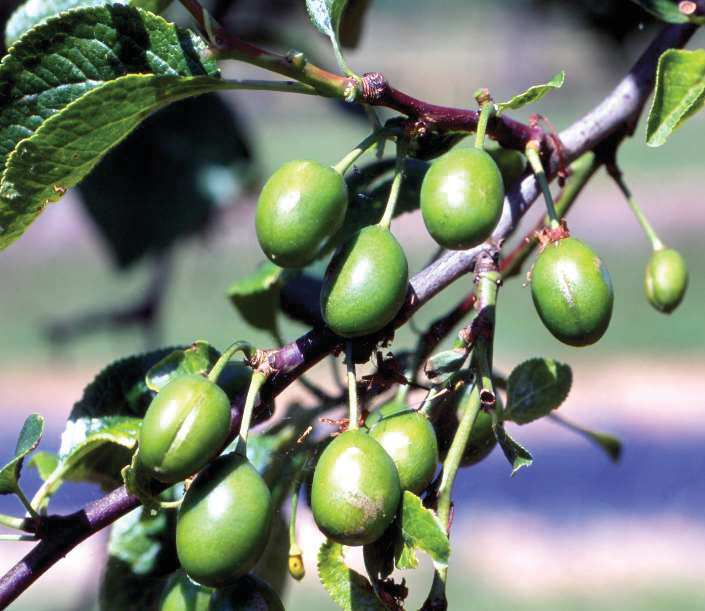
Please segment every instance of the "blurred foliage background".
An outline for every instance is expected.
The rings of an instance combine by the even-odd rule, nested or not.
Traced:
[[[704,119],[698,116],[659,150],[645,147],[643,123],[622,149],[621,164],[636,196],[665,241],[682,251],[690,266],[691,282],[684,304],[670,317],[658,314],[644,301],[642,283],[649,245],[607,175],[599,173],[569,217],[574,234],[591,243],[606,261],[616,288],[615,312],[610,330],[598,345],[581,351],[562,346],[543,329],[520,278],[508,283],[499,296],[496,359],[503,371],[533,354],[560,358],[573,365],[576,386],[560,413],[585,423],[620,433],[625,441],[624,461],[616,467],[583,441],[547,423],[518,429],[515,436],[534,451],[536,463],[513,478],[498,453],[460,477],[450,584],[452,609],[700,609],[705,607],[705,522],[699,509],[705,499],[704,456],[705,327],[702,314],[705,291],[703,165]],[[8,455],[21,422],[31,410],[47,415],[48,429],[42,448],[56,449],[66,415],[88,381],[108,361],[159,344],[170,345],[202,338],[221,348],[237,337],[268,347],[273,339],[246,327],[225,296],[227,287],[263,260],[254,236],[253,213],[259,183],[282,162],[299,157],[335,163],[366,134],[365,115],[340,103],[294,95],[245,92],[185,101],[154,116],[107,158],[81,187],[47,210],[22,239],[0,255],[0,408],[6,416],[2,444]],[[660,26],[628,0],[566,2],[546,0],[402,2],[375,0],[367,13],[358,46],[347,53],[350,65],[359,71],[380,70],[399,88],[432,102],[471,105],[473,90],[486,85],[501,100],[564,69],[569,73],[566,86],[520,116],[540,111],[560,130],[597,104],[623,75]],[[334,68],[327,41],[308,24],[303,0],[217,0],[207,3],[216,17],[244,38],[278,50],[301,48],[315,62]],[[103,552],[100,538],[82,545],[13,606],[17,609],[84,609],[93,606]],[[302,529],[309,578],[291,587],[287,609],[332,608],[314,577],[317,534],[306,520]],[[395,221],[394,230],[407,250],[412,271],[421,269],[435,249],[417,213]],[[464,278],[431,302],[413,320],[420,330],[469,290]],[[92,487],[77,486],[57,497],[57,509],[68,511],[98,494]],[[412,601],[422,600],[431,576],[429,568],[411,576]],[[10,566],[27,547],[4,543],[0,549],[0,570]],[[257,69],[233,63],[223,66],[228,77],[261,76]],[[290,341],[306,328],[282,318],[281,334]],[[397,334],[396,347],[411,346],[415,333],[410,325]],[[185,11],[174,4],[166,16],[190,24]],[[13,500],[2,497],[0,511],[16,510]],[[315,370],[321,383],[329,383],[326,366]],[[0,20],[7,18],[13,2],[0,5]],[[301,398],[294,388],[280,402]],[[703,46],[704,36],[699,32],[691,46]],[[524,224],[531,228],[539,207]]]

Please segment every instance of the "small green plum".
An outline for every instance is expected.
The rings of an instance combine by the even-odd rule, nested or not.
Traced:
[[[394,520],[401,497],[399,477],[394,463],[382,446],[374,439],[360,430],[350,430],[339,435],[328,445],[319,458],[314,473],[311,491],[311,505],[315,521],[321,531],[332,540],[342,544],[351,546],[368,544],[378,539]]]
[[[530,275],[532,296],[537,311],[546,328],[560,341],[573,346],[584,346],[592,344],[600,339],[609,325],[613,306],[613,289],[609,274],[602,260],[589,246],[571,236],[547,244],[537,258]]]
[[[324,242],[340,228],[345,218],[348,197],[346,183],[342,176],[333,168],[314,161],[298,160],[286,163],[277,170],[264,185],[257,204],[256,215],[256,232],[262,250],[271,261],[282,267],[304,267],[314,260]]]
[[[190,580],[183,570],[177,570],[168,580],[163,591],[158,607],[159,611],[209,611],[209,605],[212,591]]]
[[[260,558],[267,544],[273,516],[273,508],[270,491],[263,479],[250,462],[242,456],[234,452],[219,457],[205,468],[189,487],[179,510],[176,529],[176,545],[179,561],[191,579],[210,587],[220,587],[228,585],[251,570]]]
[[[457,250],[473,247],[488,239],[497,225],[501,216],[504,198],[504,186],[499,168],[490,155],[483,150],[472,148],[456,148],[437,159],[431,166],[424,178],[421,189],[420,198],[422,215],[427,229],[436,242],[445,248]]]
[[[688,283],[688,273],[685,261],[678,251],[671,249],[661,249],[654,251],[646,267],[644,286],[647,299],[652,306],[661,312],[670,313],[680,304],[685,294]]]
[[[222,449],[230,430],[231,413],[229,400],[226,394],[218,385],[199,375],[185,375],[174,379],[164,386],[152,401],[144,417],[139,436],[139,465],[156,479],[165,483],[175,483],[198,471]]]
[[[321,312],[326,324],[337,334],[343,337],[358,337],[379,331],[392,321],[405,301],[408,288],[408,263],[402,247],[388,229],[373,224],[362,229],[339,249],[333,257],[326,271],[320,298]]]

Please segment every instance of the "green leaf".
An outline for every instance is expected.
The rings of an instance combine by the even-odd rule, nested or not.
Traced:
[[[384,607],[375,594],[371,585],[365,577],[347,567],[343,555],[343,546],[327,539],[320,547],[317,564],[320,582],[336,604],[346,611],[384,611]]]
[[[428,378],[436,384],[443,384],[460,369],[467,359],[468,355],[468,350],[464,348],[447,350],[437,353],[428,358],[424,366],[424,372]]]
[[[561,88],[565,81],[566,75],[565,71],[561,71],[545,84],[532,86],[522,93],[515,96],[508,101],[497,104],[497,113],[500,114],[508,109],[516,110],[533,103],[537,102],[552,90]]]
[[[279,297],[286,270],[266,260],[254,272],[238,280],[231,285],[227,292],[229,298],[246,322],[256,328],[268,331],[274,335],[278,335],[277,314],[279,307]]]
[[[535,358],[526,361],[517,366],[511,373],[508,379],[507,394],[507,403],[505,418],[521,424],[525,424],[547,415],[562,404],[568,395],[572,384],[572,372],[570,366],[551,359]]]
[[[127,136],[150,112],[178,99],[211,91],[220,86],[219,81],[206,77],[161,77],[146,75],[130,75],[115,80],[88,93],[71,104],[61,112],[51,117],[29,138],[23,140],[9,156],[0,186],[0,250],[21,236],[49,202],[57,201],[70,188],[74,186],[87,174],[109,150]]]
[[[306,0],[306,6],[311,21],[318,30],[335,41],[337,38],[343,12],[348,0]]]
[[[12,14],[5,25],[5,44],[8,49],[27,31],[59,13],[78,8],[85,8],[115,4],[126,4],[155,13],[160,13],[170,4],[172,0],[132,0],[128,2],[124,0],[29,0],[21,4]]]
[[[28,467],[35,468],[42,480],[46,480],[53,473],[57,466],[59,461],[59,457],[56,453],[47,451],[39,451],[32,455],[27,464]]]
[[[37,447],[41,439],[44,428],[44,419],[41,415],[35,414],[31,414],[25,421],[19,434],[15,449],[14,456],[0,471],[0,495],[12,494],[18,490],[19,485],[18,483],[24,458]]]
[[[61,438],[58,465],[48,479],[48,488],[55,489],[65,480],[98,482],[108,489],[122,483],[121,469],[128,464],[135,446],[142,418],[153,397],[153,392],[146,386],[145,379],[146,373],[152,366],[174,350],[169,348],[120,360],[105,368],[85,389],[82,398],[74,405]]]
[[[690,19],[678,9],[679,0],[631,0],[656,17],[665,22],[672,23],[686,23]]]
[[[0,190],[0,250],[17,239],[48,201],[56,201],[65,190],[81,179],[104,154],[151,112],[173,101],[226,86],[219,78],[217,63],[206,55],[206,47],[202,40],[150,13],[120,5],[72,10],[50,19],[26,33],[0,64],[0,169],[6,170]],[[91,98],[87,105],[75,107],[37,141],[19,151],[18,142],[29,140],[48,120],[87,94],[98,89],[104,90],[101,95]],[[39,153],[46,157],[48,146],[57,147],[47,159],[40,157],[41,163],[28,175],[25,161]],[[9,155],[15,151],[13,167],[9,168]],[[121,77],[116,89],[107,86]],[[32,195],[40,200],[26,201]],[[97,130],[94,137],[88,130]]]
[[[145,381],[148,388],[153,391],[158,392],[172,380],[183,375],[200,375],[207,374],[220,356],[219,352],[208,343],[202,340],[196,340],[189,348],[175,350],[169,354],[149,369],[146,374]]]
[[[156,608],[166,577],[178,567],[174,545],[175,512],[163,511],[153,516],[140,507],[123,517],[113,525],[108,546],[108,559],[101,583],[100,592],[100,611],[121,611],[125,609],[149,609]]]
[[[403,497],[399,518],[401,534],[401,545],[397,550],[397,557],[396,564],[399,569],[414,568],[419,564],[414,550],[421,550],[429,555],[437,568],[447,568],[450,551],[449,541],[442,524],[433,511],[423,506],[421,499],[409,491],[405,491]]]
[[[530,466],[533,462],[533,457],[529,452],[508,435],[501,422],[497,422],[493,427],[495,436],[512,468],[511,476],[514,476],[517,471],[523,467]]]
[[[701,109],[705,103],[705,49],[699,49],[694,51],[670,49],[661,55],[658,65],[654,97],[648,119],[646,141],[648,146],[656,147],[664,144],[673,131],[680,127],[686,120]]]

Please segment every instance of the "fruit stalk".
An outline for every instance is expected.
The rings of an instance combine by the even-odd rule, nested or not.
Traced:
[[[634,198],[623,177],[621,170],[614,164],[610,164],[607,168],[608,172],[624,196],[627,202],[641,226],[654,251],[663,250],[665,247]]]
[[[535,175],[536,179],[539,184],[545,200],[549,221],[548,225],[553,228],[557,228],[561,223],[554,205],[553,199],[543,165],[539,153],[539,143],[533,139],[526,145],[525,153]]]
[[[237,447],[236,451],[243,456],[246,456],[246,447],[248,434],[252,419],[255,404],[259,394],[259,390],[266,381],[268,376],[260,371],[255,370],[252,375],[245,402],[240,429],[239,431]]]
[[[377,145],[379,141],[388,137],[390,132],[383,128],[373,132],[362,141],[351,151],[342,158],[339,162],[332,166],[339,174],[344,175],[355,162],[367,151]]]
[[[486,132],[489,120],[493,113],[495,108],[488,90],[486,89],[481,89],[476,94],[476,99],[481,107],[476,133],[475,144],[475,148],[482,150],[484,150],[484,144]]]
[[[254,355],[255,349],[249,342],[243,341],[236,341],[227,348],[221,355],[212,368],[207,377],[209,381],[216,383],[218,378],[232,357],[239,352],[243,352],[248,359],[252,359]]]
[[[403,177],[405,153],[406,146],[399,138],[397,141],[397,149],[396,164],[388,198],[383,215],[378,224],[385,229],[389,229],[399,195]]]
[[[353,344],[351,340],[346,341],[346,357],[347,379],[348,391],[349,413],[349,419],[348,430],[354,430],[358,429],[360,416],[357,391],[357,385],[355,363],[353,355]]]
[[[473,351],[473,364],[478,380],[475,384],[472,392],[468,393],[460,407],[463,414],[443,465],[442,477],[438,492],[437,515],[449,533],[452,502],[451,495],[454,482],[481,406],[493,403],[494,395],[491,373],[492,361],[492,346],[494,326],[494,313],[499,286],[501,285],[501,277],[491,256],[486,252],[478,263],[478,272],[475,278],[476,286],[475,290],[477,315],[483,318],[484,333],[479,336]],[[447,579],[447,567],[436,569],[428,601],[446,601],[445,591]],[[492,401],[485,395],[490,392]]]

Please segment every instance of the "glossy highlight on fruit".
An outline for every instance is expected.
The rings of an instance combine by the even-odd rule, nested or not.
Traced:
[[[302,267],[313,261],[323,243],[341,227],[347,210],[347,188],[343,177],[332,168],[313,161],[296,160],[282,165],[268,180],[261,191],[256,210],[256,232],[262,250],[271,261],[282,267]]]
[[[663,249],[654,251],[646,267],[644,286],[647,299],[652,306],[661,312],[670,313],[680,304],[685,294],[688,283],[688,273],[686,264],[682,256],[674,249]]]
[[[139,464],[156,479],[166,483],[175,483],[197,472],[222,449],[230,430],[230,402],[226,394],[218,385],[199,375],[186,375],[174,379],[163,388],[152,401],[144,417],[139,437]]]
[[[531,292],[536,309],[544,324],[555,337],[564,343],[575,346],[587,346],[599,340],[609,326],[613,305],[613,291],[610,277],[602,261],[592,249],[579,240],[569,237],[548,244],[539,255],[531,272]]]
[[[492,157],[485,150],[464,148],[452,150],[435,161],[424,177],[420,195],[421,209],[426,228],[437,243],[448,249],[465,249],[478,245],[490,237],[501,216],[504,197],[504,186],[501,173]]]
[[[231,453],[220,457],[200,473],[188,490],[178,513],[176,532],[176,545],[179,561],[190,577],[197,582],[210,587],[220,587],[231,583],[251,570],[260,558],[267,544],[273,515],[273,509],[270,491],[263,479],[248,460],[237,453]]]
[[[190,580],[182,569],[172,574],[165,586],[159,604],[158,611],[208,611],[212,592],[210,588],[206,588]]]
[[[400,413],[397,406],[392,404],[394,413],[386,415],[382,406],[379,422],[372,427],[369,435],[379,442],[395,463],[399,477],[401,489],[410,491],[418,495],[426,488],[433,478],[438,462],[438,446],[434,429],[426,417],[419,412],[409,409]]]
[[[265,581],[254,575],[249,574],[242,577],[229,587],[217,589],[214,593],[211,602],[210,611],[284,611],[284,607],[278,595]]]
[[[408,287],[408,264],[403,249],[390,231],[377,225],[363,228],[337,251],[327,268],[321,293],[321,313],[327,325],[337,334],[344,337],[358,337],[378,331],[391,322],[399,311],[405,300]]]
[[[344,432],[334,439],[321,454],[314,472],[311,494],[311,505],[315,521],[321,531],[331,539],[345,545],[362,545],[370,543],[379,538],[395,518],[401,495],[399,477],[393,461],[379,443],[367,434],[359,430]]]

